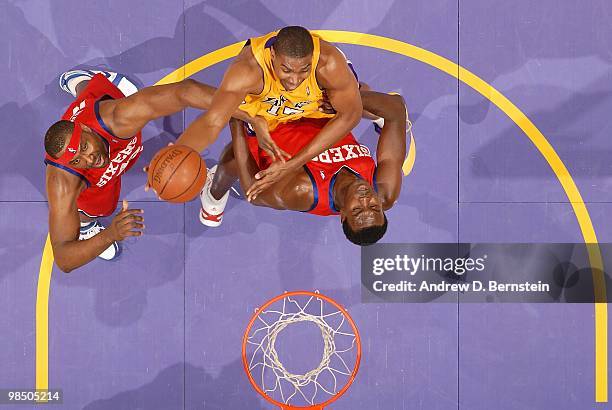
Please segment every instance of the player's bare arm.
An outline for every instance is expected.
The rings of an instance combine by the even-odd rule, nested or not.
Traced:
[[[142,210],[137,209],[129,210],[126,202],[121,213],[117,215],[110,226],[105,230],[86,240],[79,240],[79,233],[80,219],[76,203],[78,195],[86,188],[85,183],[79,178],[55,167],[46,167],[46,184],[49,207],[49,232],[55,260],[59,268],[65,272],[69,272],[88,263],[95,258],[115,241],[120,241],[129,236],[140,236],[144,227],[143,223]]]
[[[199,152],[213,143],[244,99],[248,93],[258,94],[263,86],[261,69],[257,65],[249,47],[245,47],[240,54],[227,70],[219,87],[214,94],[208,111],[192,122],[178,139],[177,144],[186,145]],[[252,54],[249,59],[248,53]]]
[[[346,59],[338,49],[327,42],[321,41],[321,54],[316,71],[317,80],[321,88],[325,89],[330,102],[337,113],[325,126],[318,135],[297,154],[282,166],[277,166],[260,172],[257,176],[258,182],[253,185],[248,193],[256,196],[271,186],[281,178],[283,174],[289,171],[298,169],[317,155],[329,148],[353,129],[359,122],[362,112],[362,104],[357,80],[346,63]]]
[[[303,210],[308,208],[308,204],[312,203],[312,193],[308,194],[304,189],[300,189],[304,182],[309,183],[310,181],[300,181],[300,175],[296,172],[287,175],[278,182],[272,187],[261,194],[255,199],[248,198],[253,205],[267,207],[282,210],[288,209],[293,210]],[[243,130],[243,126],[239,121],[231,120],[230,127],[232,138],[232,147],[234,154],[238,175],[242,189],[245,193],[256,181],[255,176],[260,170],[253,158],[249,150]],[[270,166],[276,166],[281,162],[275,162]]]
[[[377,146],[377,169],[376,176],[378,191],[384,210],[391,208],[399,196],[403,179],[402,166],[406,153],[406,128],[407,112],[403,98],[399,95],[392,95],[369,91],[362,91],[361,95],[364,109],[384,119],[384,125]]]
[[[180,82],[164,85],[148,87],[127,98],[116,100],[108,100],[100,102],[100,113],[105,122],[118,137],[130,137],[143,128],[148,121],[179,112],[186,108],[193,108],[207,111],[212,105],[216,88],[190,79],[186,79]],[[236,110],[231,114],[235,118],[249,122],[255,128],[267,132],[267,127],[264,119],[257,117],[251,117],[246,113],[240,110]]]

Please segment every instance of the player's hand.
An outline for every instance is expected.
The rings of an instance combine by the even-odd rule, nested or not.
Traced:
[[[250,202],[257,198],[258,195],[280,180],[289,169],[287,162],[282,162],[278,161],[272,163],[268,168],[259,172],[255,176],[256,181],[246,192],[248,202]]]
[[[328,114],[336,114],[336,110],[333,107],[329,101],[321,100],[319,103],[319,111]]]
[[[328,97],[326,93],[324,92],[321,100],[319,100],[319,111],[328,114],[336,114],[336,110],[335,110],[330,102]]]
[[[267,122],[263,117],[258,116],[251,119],[249,122],[255,131],[259,147],[265,151],[270,156],[274,162],[279,161],[284,162],[292,157],[288,153],[278,147],[278,146],[273,140],[270,134]]]
[[[146,175],[146,179],[144,187],[145,192],[148,192],[151,187],[148,180],[148,175],[149,165],[148,165],[144,167],[143,168],[143,173],[144,171]],[[155,193],[155,190],[154,191]]]
[[[148,175],[149,165],[148,165],[144,167],[143,166],[143,170],[147,176],[144,187],[145,192],[148,192],[151,187],[148,181]],[[153,188],[153,192],[158,196],[158,199],[160,199],[156,191]],[[173,144],[175,143],[171,142],[166,146],[168,146],[175,145]]]
[[[124,200],[122,202],[122,209],[113,219],[109,227],[105,230],[113,241],[121,241],[130,236],[141,236],[145,227],[144,223],[143,210],[141,209],[129,209],[128,201]]]

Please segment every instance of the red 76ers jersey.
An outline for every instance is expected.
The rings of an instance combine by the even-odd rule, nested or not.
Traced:
[[[110,162],[105,168],[78,169],[58,163],[55,159],[46,154],[45,164],[55,166],[82,178],[87,184],[88,190],[96,188],[101,189],[109,185],[119,183],[119,177],[134,165],[143,149],[141,132],[130,138],[117,138],[106,125],[99,114],[99,103],[105,99],[114,99],[125,98],[121,91],[101,74],[96,74],[90,81],[86,88],[68,108],[61,119],[72,121],[76,125],[83,124],[90,128],[102,138],[108,150]]]
[[[333,189],[338,173],[344,169],[365,180],[376,189],[376,164],[367,146],[359,144],[350,132],[333,146],[304,165],[304,169],[311,180],[313,191],[314,201],[310,208],[307,212],[321,216],[336,215],[339,211],[333,202]],[[292,155],[296,154],[306,145],[315,138],[329,119],[300,118],[299,120],[281,124],[270,133],[273,139],[281,149]],[[261,170],[270,166],[271,158],[259,147],[255,138],[249,138],[247,141],[252,155]]]

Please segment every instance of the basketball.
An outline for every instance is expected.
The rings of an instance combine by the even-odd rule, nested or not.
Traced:
[[[181,203],[189,201],[195,198],[202,189],[206,180],[207,170],[205,162],[196,151],[189,147],[182,145],[171,145],[160,150],[153,158],[149,166],[148,173],[148,183],[157,193],[161,199],[174,203]]]

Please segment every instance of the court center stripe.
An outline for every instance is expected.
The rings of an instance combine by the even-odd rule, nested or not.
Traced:
[[[575,213],[585,243],[595,245],[587,247],[590,263],[593,269],[594,289],[596,300],[606,300],[606,290],[603,275],[603,263],[594,228],[584,201],[571,175],[558,155],[544,136],[524,113],[502,94],[493,87],[468,70],[445,58],[422,48],[390,38],[369,34],[345,31],[323,30],[314,30],[328,41],[370,47],[396,53],[415,59],[438,69],[466,84],[488,99],[508,116],[525,133],[548,163],[562,186]],[[600,402],[608,402],[608,373],[607,364],[608,360],[607,333],[607,303],[595,303],[595,401]],[[206,68],[235,56],[242,49],[244,42],[237,42],[197,58],[169,74],[155,84],[159,85],[180,81]],[[37,386],[39,381],[38,324],[39,304],[37,296]],[[45,253],[44,251],[39,276],[39,291],[40,285]],[[40,357],[48,360],[46,351],[49,345],[45,345],[45,354]],[[39,368],[47,371],[47,363]],[[53,257],[51,252],[49,259],[52,265]],[[44,331],[48,331],[46,320]],[[43,313],[47,316],[46,305]],[[48,275],[50,281],[50,271]]]

